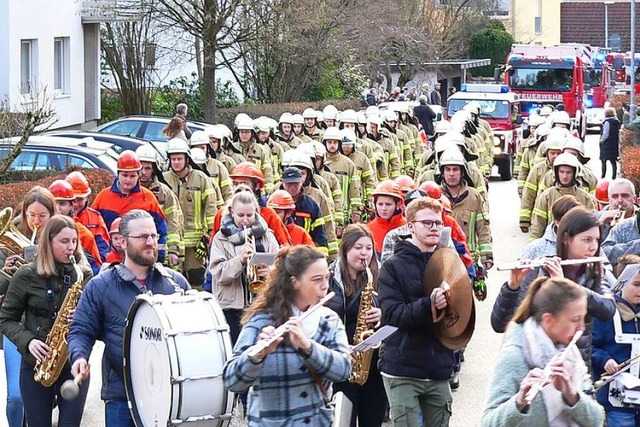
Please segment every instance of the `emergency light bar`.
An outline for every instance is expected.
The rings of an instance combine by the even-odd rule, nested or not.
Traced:
[[[461,92],[489,93],[509,93],[509,88],[507,85],[487,84],[474,84],[466,83],[461,85]]]

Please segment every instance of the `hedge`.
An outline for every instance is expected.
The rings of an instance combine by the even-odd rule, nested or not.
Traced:
[[[307,108],[313,108],[321,111],[326,106],[330,104],[334,105],[338,110],[343,111],[349,109],[359,110],[361,107],[361,100],[352,99],[348,100],[341,100],[314,102],[306,102],[267,104],[243,105],[236,107],[217,110],[217,118],[216,122],[222,124],[232,127],[236,115],[240,113],[245,113],[254,118],[265,116],[278,120],[281,114],[288,112],[295,114],[301,114]]]
[[[16,211],[27,192],[36,185],[47,187],[55,180],[65,178],[67,174],[73,170],[79,170],[76,168],[60,173],[52,174],[49,172],[38,172],[22,173],[23,179],[21,182],[16,182],[0,185],[0,208],[11,207]],[[108,171],[100,169],[81,169],[81,171],[87,178],[92,189],[92,193],[89,197],[89,203],[92,203],[94,198],[102,189],[110,186],[113,182],[113,175]]]

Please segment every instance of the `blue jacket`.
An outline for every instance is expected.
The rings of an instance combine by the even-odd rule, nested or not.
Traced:
[[[382,373],[399,376],[421,379],[448,380],[453,372],[453,351],[446,348],[439,342],[434,332],[431,311],[430,296],[424,296],[424,274],[432,253],[423,252],[409,241],[403,240],[396,245],[394,255],[383,262],[378,281],[378,296],[382,313],[382,325],[393,325],[400,329],[386,339],[380,351],[380,359],[379,368]]]
[[[105,343],[102,365],[102,380],[101,399],[106,400],[126,400],[123,376],[123,339],[128,310],[138,295],[143,294],[134,282],[135,277],[124,265],[118,264],[105,270],[88,282],[80,299],[68,336],[69,359],[72,364],[81,357],[88,360],[95,341],[100,340]],[[147,280],[147,287],[153,294],[173,294],[175,290],[174,282],[183,289],[189,289],[189,284],[181,274],[157,264],[150,270]]]
[[[595,318],[593,325],[592,371],[594,381],[600,379],[604,372],[604,366],[609,359],[613,359],[618,363],[622,363],[631,357],[631,344],[620,344],[616,343],[615,338],[614,323],[613,319],[603,321]],[[615,297],[618,311],[623,311],[627,313],[635,313],[636,317],[631,320],[621,320],[621,324],[623,333],[640,334],[640,328],[638,316],[640,313],[640,307],[634,308],[618,294]],[[597,396],[597,400],[607,411],[613,408],[608,399],[609,384],[598,391]],[[627,410],[633,412],[638,410],[632,408]],[[624,408],[615,408],[617,411]]]

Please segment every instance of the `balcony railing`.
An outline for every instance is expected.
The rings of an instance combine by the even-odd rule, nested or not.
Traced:
[[[121,21],[138,21],[142,18],[143,10],[143,0],[82,0],[81,16],[83,23],[95,23]]]

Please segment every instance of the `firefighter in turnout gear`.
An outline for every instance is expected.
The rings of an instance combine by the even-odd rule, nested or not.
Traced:
[[[486,150],[489,175],[494,163],[494,157],[493,152],[494,146],[493,141],[494,135],[490,124],[485,120],[481,118],[482,106],[478,101],[472,101],[464,106],[464,109],[470,113],[470,118],[472,125],[478,129],[478,133],[484,141],[484,145]]]
[[[516,155],[514,162],[514,173],[516,177],[519,176],[520,169],[520,165],[522,161],[525,147],[529,146],[530,144],[535,143],[535,132],[538,126],[542,125],[545,121],[540,116],[536,114],[529,115],[528,124],[528,129],[527,127],[528,136],[518,145]],[[520,196],[522,187],[518,187]],[[524,181],[521,183],[524,184]]]
[[[216,207],[217,209],[221,209],[225,205],[225,201],[220,190],[216,181],[211,177],[206,168],[207,156],[205,152],[201,148],[195,147],[190,148],[190,156],[192,161],[199,170],[203,172],[209,177],[215,193]]]
[[[296,135],[293,129],[294,125],[293,116],[291,113],[284,113],[279,117],[278,128],[278,135],[277,137],[280,142],[287,144],[290,148],[294,149],[300,145],[303,141],[298,137]]]
[[[561,152],[564,145],[564,140],[561,135],[550,133],[545,145],[545,151],[544,155],[546,160],[536,163],[529,173],[524,186],[521,203],[520,220],[520,227],[522,232],[525,233],[529,231],[529,227],[532,220],[532,212],[539,194],[538,189],[546,173],[553,168],[554,161]]]
[[[488,205],[488,196],[484,177],[482,173],[475,163],[478,158],[476,154],[469,152],[464,142],[464,137],[460,134],[456,132],[451,132],[441,136],[435,141],[433,154],[428,160],[423,172],[421,173],[416,182],[419,185],[427,181],[433,181],[440,182],[442,178],[439,166],[439,160],[446,149],[453,147],[459,149],[465,158],[467,171],[470,180],[468,184],[476,189]]]
[[[339,127],[341,130],[348,129],[353,130],[357,137],[356,142],[356,149],[364,154],[367,158],[373,170],[376,171],[378,162],[382,160],[383,156],[381,146],[379,153],[375,151],[373,141],[367,139],[365,134],[364,138],[358,133],[357,114],[354,110],[346,110],[341,114]]]
[[[547,226],[553,219],[552,210],[553,203],[560,197],[566,195],[573,195],[585,207],[590,210],[596,210],[596,206],[595,199],[586,191],[579,187],[576,177],[581,167],[579,160],[574,156],[568,153],[562,153],[555,158],[553,165],[553,169],[555,176],[555,185],[544,191],[538,198],[532,213],[531,232],[530,239],[534,240],[543,236]]]
[[[309,154],[300,149],[292,150],[293,154],[287,163],[286,168],[292,167],[298,169],[302,175],[303,183],[302,191],[308,196],[312,198],[319,206],[324,222],[324,226],[327,240],[328,256],[329,260],[334,260],[338,254],[337,225],[333,214],[334,210],[334,206],[330,196],[320,189],[317,182],[324,179],[314,174],[314,166]],[[281,188],[284,189],[284,183]]]
[[[185,141],[177,138],[168,141],[166,152],[170,163],[170,170],[164,173],[165,181],[177,196],[184,216],[184,244],[185,248],[184,269],[185,275],[193,286],[198,287],[203,284],[205,273],[205,261],[207,249],[216,211],[215,191],[209,177],[203,172],[195,168],[191,164],[190,150]]]
[[[301,114],[294,114],[292,117],[293,125],[293,129],[295,136],[299,138],[303,142],[310,142],[315,141],[305,133],[305,120]]]
[[[373,193],[377,185],[376,175],[369,162],[369,159],[361,152],[357,150],[356,143],[356,135],[354,131],[350,129],[341,130],[342,134],[342,152],[353,162],[356,167],[356,175],[358,175],[364,197],[365,205],[372,199]],[[369,212],[373,212],[373,206],[367,206]]]
[[[322,141],[323,131],[320,127],[318,123],[318,115],[316,111],[311,108],[306,108],[303,112],[302,116],[304,120],[304,133],[314,140],[320,142]]]
[[[255,130],[253,121],[249,118],[241,117],[238,121],[236,125],[238,140],[243,158],[255,164],[262,172],[265,179],[265,187],[267,192],[271,191],[274,185],[273,174],[270,152],[268,147],[257,143]]]
[[[184,218],[179,200],[166,182],[160,168],[160,161],[154,148],[148,144],[137,148],[136,153],[142,165],[140,173],[140,184],[151,191],[155,196],[166,218],[167,226],[167,251],[168,255],[166,263],[171,267],[179,266],[180,262],[184,260]]]
[[[344,207],[344,211],[345,219],[349,217],[353,223],[361,222],[363,194],[362,194],[360,178],[357,173],[355,164],[347,157],[342,152],[341,146],[342,142],[342,133],[337,127],[327,128],[323,136],[323,143],[327,151],[327,159],[326,164],[330,171],[340,179],[342,186],[342,191],[345,200]]]
[[[574,155],[579,161],[581,166],[577,174],[576,179],[580,187],[591,194],[595,194],[596,187],[598,183],[598,179],[587,164],[591,158],[585,156],[584,151],[584,143],[579,137],[570,136],[565,142],[562,152]],[[539,186],[538,194],[555,184],[555,177],[553,171],[548,171],[545,175]]]
[[[524,147],[518,175],[518,183],[517,181],[519,195],[522,197],[522,195],[527,178],[530,171],[536,165],[535,156],[539,146],[545,141],[549,134],[550,128],[546,123],[538,125],[532,137],[523,143]]]
[[[367,137],[373,141],[378,143],[383,148],[384,162],[389,175],[389,178],[394,179],[401,174],[401,160],[398,153],[398,149],[394,144],[391,135],[387,129],[383,128],[383,121],[381,117],[376,115],[367,118]]]
[[[344,205],[344,195],[343,195],[341,182],[337,176],[330,171],[326,164],[327,152],[325,146],[322,144],[314,141],[311,146],[314,152],[313,162],[314,162],[315,169],[320,177],[325,180],[329,188],[334,207],[334,218],[336,222],[336,230],[339,239],[340,237],[340,233],[345,223],[346,219],[344,215],[345,210]]]
[[[267,206],[275,210],[282,221],[284,222],[291,237],[292,245],[297,245],[301,244],[314,247],[315,245],[310,235],[304,229],[295,223],[293,218],[296,206],[294,200],[288,192],[284,190],[276,190],[268,199]]]
[[[254,125],[256,132],[257,143],[268,149],[270,154],[271,166],[273,173],[273,180],[274,184],[280,180],[280,163],[282,159],[284,151],[282,146],[271,138],[272,130],[267,118],[265,117],[254,120]]]
[[[295,210],[294,219],[295,223],[303,228],[312,238],[318,250],[326,255],[328,254],[327,241],[322,214],[318,205],[312,198],[304,194],[302,187],[303,185],[302,175],[299,169],[295,168],[286,168],[283,173],[283,187],[292,197],[295,202]]]
[[[339,112],[337,108],[333,105],[329,104],[329,105],[325,106],[322,112],[323,121],[325,128],[332,127],[338,127],[338,118]]]
[[[221,197],[218,203],[224,204],[224,200],[229,200],[231,196],[232,183],[227,169],[222,162],[215,158],[216,154],[210,142],[210,138],[205,131],[196,131],[192,134],[190,142],[191,148],[200,148],[205,154],[205,162],[202,167],[219,189]]]
[[[398,129],[398,116],[396,112],[391,110],[386,110],[383,114],[385,128],[389,133],[393,141],[400,158],[401,168],[401,173],[407,174],[413,176],[414,172],[413,150],[409,136],[402,131]]]
[[[401,103],[397,108],[398,109],[399,119],[398,125],[400,130],[404,131],[409,136],[413,153],[414,167],[415,168],[424,151],[424,145],[420,136],[420,133],[416,123],[412,122],[412,118],[410,114],[410,109],[408,104]],[[417,176],[417,169],[416,174]]]
[[[421,156],[418,160],[417,168],[416,169],[418,178],[426,169],[429,161],[432,158],[434,150],[435,142],[443,135],[453,131],[453,128],[448,120],[440,120],[435,126],[434,135],[435,139],[431,147],[427,149],[425,149]],[[477,160],[478,155],[475,155]],[[430,167],[434,167],[433,165]],[[463,140],[464,143],[464,137]]]
[[[225,167],[229,174],[237,164],[236,160],[226,153],[226,147],[230,147],[230,151],[235,149],[231,143],[232,139],[232,131],[225,125],[215,125],[208,127],[205,131],[209,139],[209,143],[212,151],[211,157],[215,158],[221,162]],[[239,149],[235,154],[241,157]]]
[[[452,202],[453,216],[460,225],[467,236],[469,249],[475,261],[479,257],[486,271],[493,267],[493,258],[490,226],[487,209],[483,199],[475,189],[467,185],[469,179],[464,158],[461,152],[456,148],[448,148],[441,156],[439,165],[442,178],[441,186],[444,194]]]

